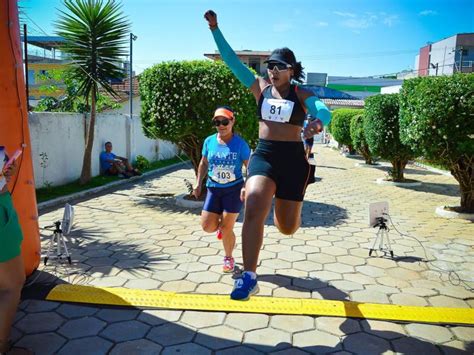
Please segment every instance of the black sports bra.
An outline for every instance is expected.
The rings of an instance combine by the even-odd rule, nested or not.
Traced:
[[[263,90],[259,98],[257,114],[260,120],[273,121],[273,122],[286,123],[302,127],[305,119],[305,111],[298,98],[297,93],[297,85],[290,85],[289,93],[285,99],[277,99],[272,96],[272,85],[268,85]]]

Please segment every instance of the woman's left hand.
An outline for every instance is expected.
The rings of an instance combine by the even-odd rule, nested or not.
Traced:
[[[323,124],[321,120],[316,118],[316,119],[308,123],[303,132],[303,135],[305,139],[307,139],[312,137],[316,134],[320,133],[323,129]]]
[[[17,167],[16,162],[13,162],[3,173],[3,174],[5,177],[7,182],[10,182],[11,178],[15,175],[17,171]]]
[[[240,192],[240,198],[242,202],[245,202],[245,187],[243,187]]]

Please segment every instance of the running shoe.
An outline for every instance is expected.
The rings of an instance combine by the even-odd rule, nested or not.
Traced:
[[[235,280],[234,288],[230,296],[232,300],[248,300],[251,295],[256,294],[259,290],[258,284],[256,279],[252,279],[251,275],[244,271],[241,278]]]
[[[234,271],[235,263],[234,258],[232,257],[226,257],[228,256],[224,257],[223,272],[226,273],[230,273]]]
[[[217,233],[216,235],[218,240],[222,240],[223,236],[221,230],[219,229],[218,228]]]

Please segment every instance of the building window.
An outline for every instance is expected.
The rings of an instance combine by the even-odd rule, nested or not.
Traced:
[[[249,58],[249,67],[253,68],[259,75],[260,73],[260,59]]]
[[[29,85],[34,85],[35,83],[35,73],[34,75],[35,71],[33,70],[28,70],[28,79]]]

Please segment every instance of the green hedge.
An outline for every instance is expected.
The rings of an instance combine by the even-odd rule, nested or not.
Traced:
[[[413,78],[404,82],[400,95],[400,132],[402,141],[409,146],[425,159],[450,170],[453,175],[459,183],[461,194],[461,211],[474,213],[474,74],[459,74],[451,76]]]
[[[363,112],[363,110],[357,109],[346,109],[337,109],[332,112],[331,129],[331,133],[336,141],[341,144],[348,146],[351,152],[353,148],[352,140],[350,132],[350,126],[352,118],[357,115]]]
[[[359,152],[364,158],[366,164],[373,164],[373,159],[368,144],[366,140],[364,131],[363,126],[363,112],[352,117],[350,125],[350,133],[353,146],[355,150]]]
[[[368,145],[371,152],[376,155],[391,162],[392,166],[390,173],[392,180],[398,182],[404,181],[404,169],[409,160],[413,158],[414,154],[411,149],[400,141],[399,126],[399,98],[398,94],[385,94],[372,96],[366,99],[365,106],[364,122],[363,127]]]
[[[196,171],[201,157],[202,144],[205,138],[216,131],[211,122],[214,110],[219,106],[227,105],[232,107],[236,116],[236,124],[235,129],[251,146],[255,146],[258,138],[258,121],[256,115],[256,103],[252,94],[234,76],[225,64],[220,61],[199,60],[197,61],[165,62],[154,66],[144,71],[140,76],[141,113],[142,127],[147,137],[165,139],[174,143],[186,153],[190,158]]]

